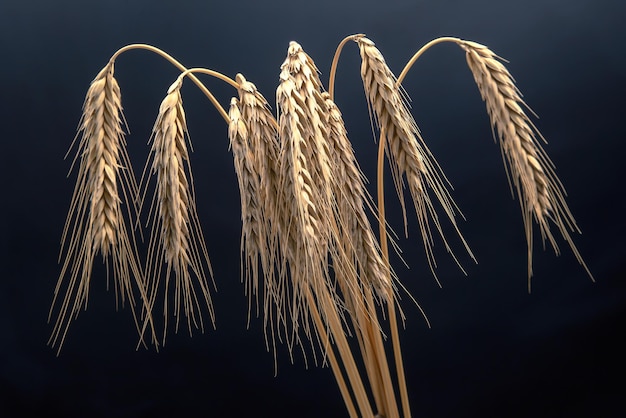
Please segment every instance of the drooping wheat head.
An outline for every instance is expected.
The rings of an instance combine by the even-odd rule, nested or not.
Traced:
[[[383,300],[387,300],[392,294],[393,286],[389,269],[382,260],[379,247],[364,208],[371,207],[371,198],[368,194],[364,184],[365,178],[359,167],[353,148],[349,140],[341,112],[328,93],[324,92],[321,96],[324,98],[327,111],[328,139],[333,171],[332,181],[333,193],[335,200],[337,223],[341,229],[339,245],[349,257],[353,264],[357,266],[361,282],[370,285]]]
[[[337,233],[333,212],[332,168],[328,143],[328,129],[325,123],[326,117],[325,101],[322,95],[322,86],[315,63],[296,42],[290,42],[288,50],[288,55],[281,67],[280,83],[277,89],[278,122],[281,145],[280,165],[281,169],[280,189],[283,194],[278,217],[281,221],[280,226],[281,266],[278,273],[283,277],[288,276],[292,285],[291,300],[286,301],[293,332],[301,325],[310,340],[307,311],[309,307],[304,302],[306,293],[312,290],[315,295],[330,294],[329,298],[318,298],[316,302],[322,317],[340,312],[342,304],[332,283],[329,267],[329,257],[334,252],[333,243]]]
[[[269,105],[253,83],[247,81],[242,74],[237,74],[239,100],[231,103],[231,111],[235,113],[231,118],[229,136],[239,182],[242,208],[242,253],[245,264],[244,269],[246,276],[246,293],[251,297],[256,294],[258,311],[258,297],[259,291],[258,272],[259,264],[262,268],[264,277],[264,293],[267,297],[275,292],[274,260],[278,253],[278,239],[276,231],[276,211],[279,194],[278,188],[279,174],[278,160],[279,150],[277,123],[271,113]]]
[[[243,75],[237,74],[239,100],[236,104],[240,111],[239,122],[246,129],[239,129],[240,133],[245,132],[247,136],[241,135],[241,141],[245,146],[245,166],[252,169],[247,177],[237,167],[237,161],[235,163],[240,183],[240,192],[242,199],[242,250],[245,262],[246,291],[256,296],[258,314],[258,297],[259,293],[258,270],[259,260],[263,271],[263,299],[264,327],[267,345],[276,346],[276,330],[291,328],[291,322],[286,318],[289,310],[286,304],[290,287],[285,272],[285,265],[280,262],[281,233],[290,229],[280,225],[289,225],[289,221],[283,218],[286,214],[280,199],[284,197],[280,187],[281,176],[280,169],[280,147],[278,133],[278,125],[270,110],[269,104],[253,83],[247,81]],[[244,200],[254,201],[255,205],[245,203]],[[277,274],[276,264],[283,273]],[[253,213],[248,213],[252,207],[256,208]],[[285,237],[283,245],[287,245],[288,241]],[[237,158],[234,147],[233,155]]]
[[[402,207],[405,224],[405,233],[407,226],[403,190],[404,184],[403,175],[406,179],[416,212],[428,261],[433,273],[436,265],[432,248],[434,242],[432,236],[430,222],[434,224],[442,239],[447,250],[454,256],[446,240],[436,211],[428,192],[430,188],[439,201],[469,254],[473,257],[457,226],[455,215],[458,210],[446,186],[447,181],[438,164],[424,142],[414,119],[409,110],[405,97],[392,72],[387,65],[384,58],[373,42],[366,37],[362,36],[355,39],[359,47],[362,60],[361,73],[370,111],[378,129],[386,139],[386,151],[390,164],[395,185]]]
[[[160,105],[158,117],[154,125],[151,139],[152,145],[144,176],[149,166],[151,175],[156,177],[156,191],[153,197],[150,209],[151,230],[148,251],[146,274],[149,282],[148,286],[150,302],[146,309],[152,309],[161,286],[161,277],[164,282],[164,310],[165,322],[163,338],[164,344],[167,331],[167,324],[171,301],[177,331],[182,311],[186,317],[189,332],[192,333],[192,325],[203,330],[202,305],[206,305],[213,323],[214,315],[206,272],[212,273],[207,251],[196,210],[193,182],[186,139],[188,135],[181,94],[182,79],[180,77],[169,89],[167,95]],[[143,203],[150,181],[146,178],[143,194]],[[196,288],[200,290],[201,296],[197,295]]]
[[[134,281],[145,303],[145,294],[143,274],[138,259],[134,236],[128,233],[127,226],[121,207],[123,202],[127,205],[129,220],[137,215],[136,198],[138,194],[138,188],[127,152],[122,125],[123,121],[120,89],[114,77],[114,65],[110,61],[93,80],[86,95],[78,133],[71,150],[80,135],[73,165],[79,159],[78,177],[62,237],[61,253],[65,248],[65,256],[50,312],[50,317],[54,311],[58,295],[65,286],[65,295],[59,309],[50,343],[61,348],[72,317],[76,317],[82,307],[86,308],[94,260],[97,254],[101,254],[105,263],[112,268],[116,297],[123,306],[127,298],[137,325],[133,287]],[[145,319],[151,324],[151,317],[149,312]]]
[[[528,247],[528,268],[529,290],[532,273],[533,219],[538,223],[543,242],[548,240],[558,255],[559,249],[550,228],[550,221],[554,222],[569,245],[580,263],[591,275],[573,242],[570,231],[580,232],[565,201],[565,191],[554,170],[554,165],[541,146],[539,139],[546,141],[524,111],[525,105],[511,75],[502,63],[500,58],[486,46],[471,41],[459,40],[458,44],[465,50],[467,62],[476,82],[482,98],[485,102],[494,134],[499,140],[510,183],[515,187],[521,206]]]

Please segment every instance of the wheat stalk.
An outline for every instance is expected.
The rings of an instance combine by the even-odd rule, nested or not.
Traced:
[[[497,55],[486,46],[470,41],[460,40],[456,42],[465,50],[467,62],[477,84],[482,98],[485,102],[494,132],[494,138],[498,137],[507,169],[507,176],[517,191],[521,207],[528,247],[528,285],[530,291],[530,279],[532,275],[532,253],[533,237],[532,218],[538,223],[543,243],[548,240],[557,254],[559,253],[558,245],[550,229],[550,221],[555,223],[579,262],[593,278],[574,244],[569,231],[581,233],[565,201],[565,191],[554,170],[554,165],[541,146],[539,139],[546,141],[524,111],[525,104],[511,74],[506,69]]]
[[[434,192],[469,254],[474,258],[456,224],[455,213],[458,209],[446,187],[446,180],[439,166],[423,141],[416,123],[409,110],[408,105],[392,72],[387,65],[382,55],[373,42],[364,36],[354,38],[359,47],[362,60],[361,73],[369,107],[378,128],[384,136],[387,154],[391,166],[395,187],[401,203],[405,225],[405,233],[407,228],[406,213],[403,194],[403,175],[406,179],[416,212],[429,265],[434,275],[435,260],[432,248],[433,244],[430,221],[433,222],[447,249],[456,260],[446,240],[436,211],[428,193],[428,187]]]
[[[86,95],[77,137],[70,147],[70,152],[80,134],[73,165],[80,159],[77,180],[62,237],[61,253],[66,250],[65,256],[50,312],[51,317],[61,288],[65,285],[65,293],[49,343],[61,348],[72,317],[76,317],[82,307],[86,308],[94,260],[97,254],[101,254],[105,263],[112,266],[116,296],[123,305],[128,300],[137,324],[132,286],[133,278],[145,302],[143,275],[139,262],[133,234],[128,233],[121,208],[123,200],[129,205],[128,212],[130,217],[137,214],[136,199],[138,188],[127,152],[122,126],[123,120],[120,88],[114,77],[114,62],[109,62],[98,74],[92,82]],[[145,320],[151,324],[152,320],[149,312]]]
[[[180,90],[183,78],[179,78],[168,90],[167,95],[161,103],[158,116],[153,128],[151,139],[152,145],[144,176],[149,166],[151,175],[156,176],[156,189],[150,209],[151,231],[148,253],[146,274],[149,279],[150,302],[146,309],[151,310],[155,302],[160,284],[160,278],[164,273],[165,291],[164,312],[165,320],[163,343],[165,343],[170,297],[173,297],[173,314],[176,318],[176,331],[178,327],[182,309],[187,318],[188,330],[192,333],[192,324],[197,328],[204,330],[200,301],[196,293],[196,286],[198,286],[213,323],[214,315],[205,269],[213,276],[204,240],[196,210],[194,192],[188,151],[185,138],[188,134]],[[173,274],[175,280],[173,294],[170,295],[171,279]],[[145,181],[142,203],[150,181]],[[167,265],[163,273],[163,263]]]

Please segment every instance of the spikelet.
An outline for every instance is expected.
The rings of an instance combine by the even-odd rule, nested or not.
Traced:
[[[163,338],[164,344],[167,331],[167,323],[171,308],[176,319],[175,329],[178,330],[181,312],[186,316],[189,332],[192,333],[192,326],[204,330],[202,315],[203,305],[207,306],[212,322],[214,322],[214,315],[206,272],[212,273],[207,251],[196,210],[194,192],[187,145],[185,139],[188,134],[180,89],[183,81],[179,78],[168,90],[167,95],[161,103],[158,116],[153,128],[151,139],[152,145],[144,174],[150,166],[150,172],[156,179],[156,191],[153,197],[149,215],[151,228],[146,271],[150,301],[148,309],[152,309],[156,299],[162,276],[164,281],[164,310],[165,322]],[[142,196],[144,201],[149,183],[146,179]],[[201,295],[197,295],[195,288],[199,288]],[[173,308],[169,306],[173,301]]]
[[[61,349],[72,317],[76,317],[83,306],[86,310],[94,260],[97,254],[101,254],[108,270],[112,267],[116,297],[122,306],[128,300],[137,324],[132,284],[134,280],[145,302],[143,275],[138,259],[134,236],[128,232],[121,207],[125,201],[130,218],[137,215],[136,198],[138,194],[138,188],[126,149],[122,121],[121,93],[117,82],[114,77],[114,62],[109,62],[93,80],[86,95],[78,133],[71,150],[80,134],[73,166],[80,158],[77,181],[62,237],[61,256],[65,249],[65,256],[50,312],[51,317],[60,293],[65,286],[65,292],[49,343]],[[149,312],[146,321],[152,323]]]

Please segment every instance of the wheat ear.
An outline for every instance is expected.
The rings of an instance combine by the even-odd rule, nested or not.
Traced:
[[[236,81],[238,85],[239,100],[231,101],[229,136],[239,182],[242,208],[242,255],[245,261],[246,293],[251,297],[256,294],[258,315],[259,273],[257,268],[262,267],[264,278],[264,293],[266,299],[277,292],[273,266],[278,252],[278,238],[275,230],[279,174],[278,160],[279,150],[277,123],[271,113],[269,105],[253,83],[247,81],[242,74],[236,74]]]
[[[290,312],[292,332],[302,326],[307,336],[311,338],[304,292],[309,287],[316,289],[327,286],[329,275],[327,260],[331,240],[328,222],[332,212],[330,199],[331,193],[329,186],[330,167],[322,109],[321,86],[314,63],[296,42],[290,42],[288,55],[281,67],[280,83],[277,89],[278,122],[281,147],[280,163],[281,167],[280,189],[283,194],[278,212],[282,258],[280,270],[282,284],[290,277],[292,285],[292,300],[286,302]],[[333,305],[325,309],[336,309]]]
[[[341,112],[328,93],[324,92],[321,96],[324,98],[328,115],[328,139],[333,169],[332,183],[336,204],[338,223],[342,230],[340,235],[341,245],[349,253],[353,253],[352,258],[357,265],[362,281],[375,289],[377,294],[386,300],[393,294],[393,287],[390,281],[391,274],[382,259],[378,245],[365,211],[366,206],[371,207],[371,199],[365,187],[365,178],[359,167],[354,151],[348,137]]]
[[[283,206],[280,201],[282,194],[279,183],[281,179],[280,166],[280,147],[278,133],[278,125],[270,110],[269,104],[253,83],[247,81],[242,74],[237,74],[239,100],[236,104],[240,113],[238,120],[242,127],[238,130],[247,134],[241,136],[241,143],[246,151],[241,157],[245,163],[240,166],[249,168],[248,172],[237,168],[237,154],[233,144],[233,153],[240,186],[240,192],[242,200],[242,249],[246,282],[246,290],[252,303],[252,296],[256,298],[258,315],[259,278],[258,273],[259,261],[263,271],[263,306],[265,339],[269,351],[271,342],[272,351],[276,355],[276,329],[289,327],[287,317],[286,297],[289,287],[286,274],[277,274],[275,265],[280,263],[280,233],[288,229],[280,227],[281,223],[288,225],[289,221],[281,218]],[[231,134],[231,142],[235,138]]]
[[[559,249],[550,228],[550,220],[555,223],[579,262],[593,279],[591,274],[573,242],[570,231],[581,233],[565,201],[565,191],[554,170],[554,165],[541,146],[539,139],[546,141],[524,111],[525,105],[511,75],[502,63],[500,58],[486,46],[470,41],[458,40],[458,44],[465,50],[467,62],[476,82],[482,98],[485,102],[494,132],[494,138],[498,136],[509,179],[517,191],[521,207],[528,247],[528,265],[529,291],[532,273],[533,219],[538,223],[543,242],[548,240],[558,255]]]
[[[156,179],[156,192],[153,197],[150,212],[151,232],[148,253],[146,274],[149,279],[150,302],[148,309],[153,307],[160,284],[160,278],[164,274],[164,309],[165,323],[163,340],[165,344],[170,297],[173,299],[173,313],[176,318],[176,331],[181,317],[181,307],[187,319],[189,332],[192,333],[192,325],[203,330],[201,302],[196,293],[196,287],[200,288],[201,296],[208,309],[212,322],[214,322],[214,315],[206,273],[207,268],[212,277],[212,272],[204,240],[196,210],[193,183],[186,140],[188,134],[180,90],[183,80],[179,78],[168,90],[167,95],[161,103],[158,116],[153,128],[151,139],[152,145],[144,174],[149,166],[150,172]],[[149,181],[145,181],[142,203],[144,201]],[[170,292],[172,275],[175,281],[172,296]]]
[[[114,62],[109,62],[92,81],[85,98],[78,134],[69,151],[80,137],[73,165],[80,158],[77,181],[63,233],[61,251],[65,250],[65,256],[50,312],[51,316],[61,289],[65,285],[65,295],[49,342],[61,348],[72,317],[76,317],[83,305],[86,309],[94,259],[99,252],[107,265],[112,265],[116,295],[123,304],[128,299],[137,324],[132,284],[134,280],[145,303],[143,275],[138,259],[134,236],[128,232],[121,208],[122,202],[126,202],[129,218],[137,215],[136,198],[138,194],[138,188],[127,152],[122,125],[123,120],[120,88],[114,77]],[[146,320],[151,324],[149,312]]]
[[[436,211],[428,193],[428,187],[434,192],[469,254],[473,256],[458,228],[455,216],[458,209],[446,187],[447,180],[422,138],[416,123],[410,112],[406,101],[394,75],[387,65],[382,55],[373,42],[366,37],[362,36],[355,39],[359,47],[362,60],[361,73],[369,107],[378,128],[386,140],[386,151],[391,166],[395,187],[401,203],[405,222],[405,233],[407,227],[403,193],[403,176],[406,178],[416,212],[429,264],[434,275],[435,260],[432,249],[433,241],[430,226],[432,220],[448,251],[456,259],[446,240]]]

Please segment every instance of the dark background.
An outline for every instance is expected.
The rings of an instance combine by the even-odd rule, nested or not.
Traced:
[[[273,356],[265,350],[261,319],[254,319],[246,331],[246,299],[239,278],[239,198],[224,121],[190,82],[182,90],[195,151],[192,157],[199,212],[215,272],[217,329],[190,337],[184,332],[171,337],[162,352],[135,350],[136,336],[129,309],[117,313],[100,268],[93,276],[88,310],[73,324],[60,357],[46,344],[51,328],[46,319],[58,273],[57,250],[75,179],[63,157],[73,137],[88,84],[118,47],[141,41],[161,47],[189,66],[204,66],[233,76],[240,71],[272,101],[289,40],[297,40],[315,60],[326,83],[335,46],[344,36],[362,31],[375,41],[396,74],[420,46],[436,36],[451,35],[482,42],[510,61],[509,67],[530,106],[542,117],[536,123],[549,142],[546,147],[568,192],[568,202],[584,234],[574,239],[598,282],[592,283],[563,242],[560,258],[536,245],[533,293],[526,292],[526,248],[518,202],[511,199],[498,148],[493,142],[486,112],[460,49],[446,43],[425,54],[408,76],[404,86],[413,100],[413,112],[433,153],[455,186],[454,196],[469,221],[460,225],[480,263],[460,257],[469,274],[465,278],[439,244],[436,248],[443,288],[439,288],[428,271],[414,218],[407,239],[399,240],[410,270],[395,262],[401,281],[421,303],[434,327],[428,330],[417,309],[405,298],[406,326],[402,341],[414,417],[626,417],[623,377],[625,370],[623,337],[626,323],[624,149],[626,78],[624,7],[618,0],[432,1],[153,1],[1,0],[0,5],[0,102],[2,203],[0,207],[0,417],[147,417],[170,416],[340,417],[347,416],[330,369],[306,368],[298,355],[293,366],[283,346],[278,351],[279,374],[273,377]],[[122,55],[115,66],[132,135],[128,136],[131,158],[139,171],[149,150],[146,144],[160,102],[177,71],[150,52],[136,51]],[[350,43],[345,50],[338,69],[336,97],[364,172],[374,181],[375,151],[359,71],[358,48]],[[235,92],[217,80],[206,81],[224,106]],[[400,213],[393,194],[388,195],[391,226],[402,231]]]

